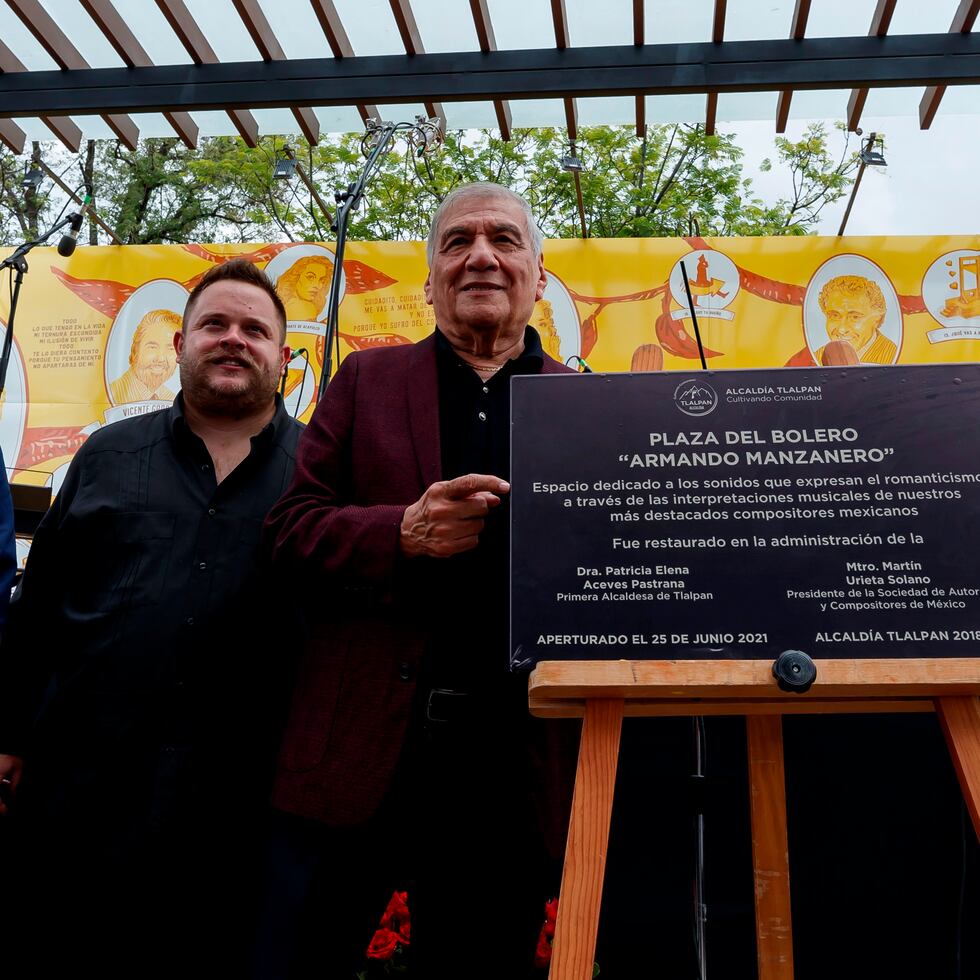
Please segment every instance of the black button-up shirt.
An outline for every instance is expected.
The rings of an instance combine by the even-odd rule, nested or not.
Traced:
[[[437,637],[430,660],[432,685],[484,692],[491,698],[500,685],[512,686],[508,680],[509,580],[509,496],[503,495],[500,505],[489,512],[477,549],[434,562],[435,588],[439,611]],[[525,331],[523,352],[485,381],[456,354],[444,335],[436,333],[442,477],[445,481],[469,473],[487,474],[510,480],[510,377],[541,372],[544,356],[538,333],[529,325]],[[526,680],[518,685],[526,701]]]
[[[201,743],[234,745],[261,727],[262,692],[271,686],[288,643],[289,625],[258,562],[258,542],[264,516],[290,480],[301,425],[290,418],[279,400],[272,422],[251,441],[250,455],[219,484],[205,443],[189,429],[179,395],[171,409],[114,424],[95,433],[76,454],[59,495],[37,530],[21,587],[11,608],[11,623],[3,646],[0,701],[0,751],[16,753],[71,743],[72,751],[110,754],[125,745],[144,744],[148,750],[189,751]],[[272,625],[284,628],[279,644]]]

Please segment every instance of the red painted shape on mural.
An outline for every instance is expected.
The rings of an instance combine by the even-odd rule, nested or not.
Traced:
[[[111,318],[115,318],[124,302],[135,291],[136,287],[109,280],[86,280],[75,278],[55,266],[50,266],[52,273],[73,293],[93,308]]]
[[[357,351],[386,347],[406,345],[413,343],[400,334],[384,333],[361,336],[357,336],[341,333],[339,337]]]
[[[696,340],[688,334],[680,321],[675,321],[670,314],[670,294],[665,292],[663,299],[663,312],[657,319],[655,327],[656,335],[662,347],[670,353],[676,356],[689,359],[700,360],[700,356]],[[706,359],[713,357],[722,356],[722,352],[715,351],[704,347],[704,355]]]
[[[30,427],[25,430],[21,448],[16,465],[17,469],[31,469],[44,461],[75,453],[87,439],[87,434],[81,433],[81,427]]]
[[[586,359],[594,347],[598,339],[598,333],[596,319],[599,311],[597,310],[591,314],[581,323],[580,332],[580,338],[581,356]]]
[[[272,243],[250,252],[233,255],[223,252],[215,252],[197,243],[189,243],[182,246],[189,253],[212,263],[219,264],[233,257],[245,258],[256,264],[268,262],[285,249],[292,247],[294,243]]]
[[[373,291],[394,284],[397,280],[370,266],[357,260],[344,260],[344,270],[346,282],[345,291],[352,294]],[[242,257],[258,264],[267,263],[278,254],[289,248],[294,247],[294,243],[280,243],[269,245],[257,250],[236,256],[213,252],[200,245],[194,244],[186,244],[182,246],[185,250],[198,257],[213,263],[220,263],[232,257]],[[184,283],[189,290],[193,289],[205,273],[201,273]]]
[[[789,367],[815,367],[817,365],[808,347],[804,347],[790,358],[784,366]]]
[[[905,296],[899,296],[899,302],[902,313],[908,315],[928,312],[921,295],[907,295]]]
[[[397,280],[370,266],[356,260],[344,260],[344,270],[346,281],[346,292],[353,294],[381,289],[394,284]]]
[[[803,286],[781,282],[739,267],[741,286],[749,292],[769,301],[790,305],[802,306],[806,290]]]

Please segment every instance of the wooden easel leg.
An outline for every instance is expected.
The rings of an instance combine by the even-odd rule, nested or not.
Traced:
[[[936,708],[947,742],[976,834],[980,839],[980,698],[972,696],[956,696],[936,698]]]
[[[747,716],[748,751],[755,897],[758,969],[759,980],[792,980],[794,974],[793,961],[784,768],[781,715],[759,715]]]
[[[584,718],[564,865],[549,980],[591,980],[593,966],[621,733],[623,700],[587,700]]]

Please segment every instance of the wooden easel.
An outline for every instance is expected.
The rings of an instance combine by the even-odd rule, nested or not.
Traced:
[[[530,712],[539,717],[563,718],[580,717],[584,719],[549,980],[590,980],[592,972],[623,716],[746,715],[747,729],[759,980],[792,980],[793,962],[781,714],[860,712],[938,712],[975,830],[980,835],[980,659],[915,660],[817,660],[817,679],[810,691],[803,695],[781,692],[771,674],[772,661],[633,661],[541,662],[531,675],[529,690]]]

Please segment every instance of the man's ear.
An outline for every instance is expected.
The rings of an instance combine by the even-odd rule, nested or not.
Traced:
[[[281,354],[280,377],[285,373],[291,353],[291,348],[287,345],[284,344],[281,350]]]
[[[432,305],[431,284],[431,274],[428,274],[424,283],[424,292],[425,300],[428,305]]]
[[[538,278],[536,284],[536,289],[535,300],[539,302],[542,298],[547,284],[547,275],[545,271],[542,254],[538,258]]]
[[[176,331],[173,336],[173,343],[177,358],[178,363],[180,362],[184,343],[184,338],[183,331]]]

